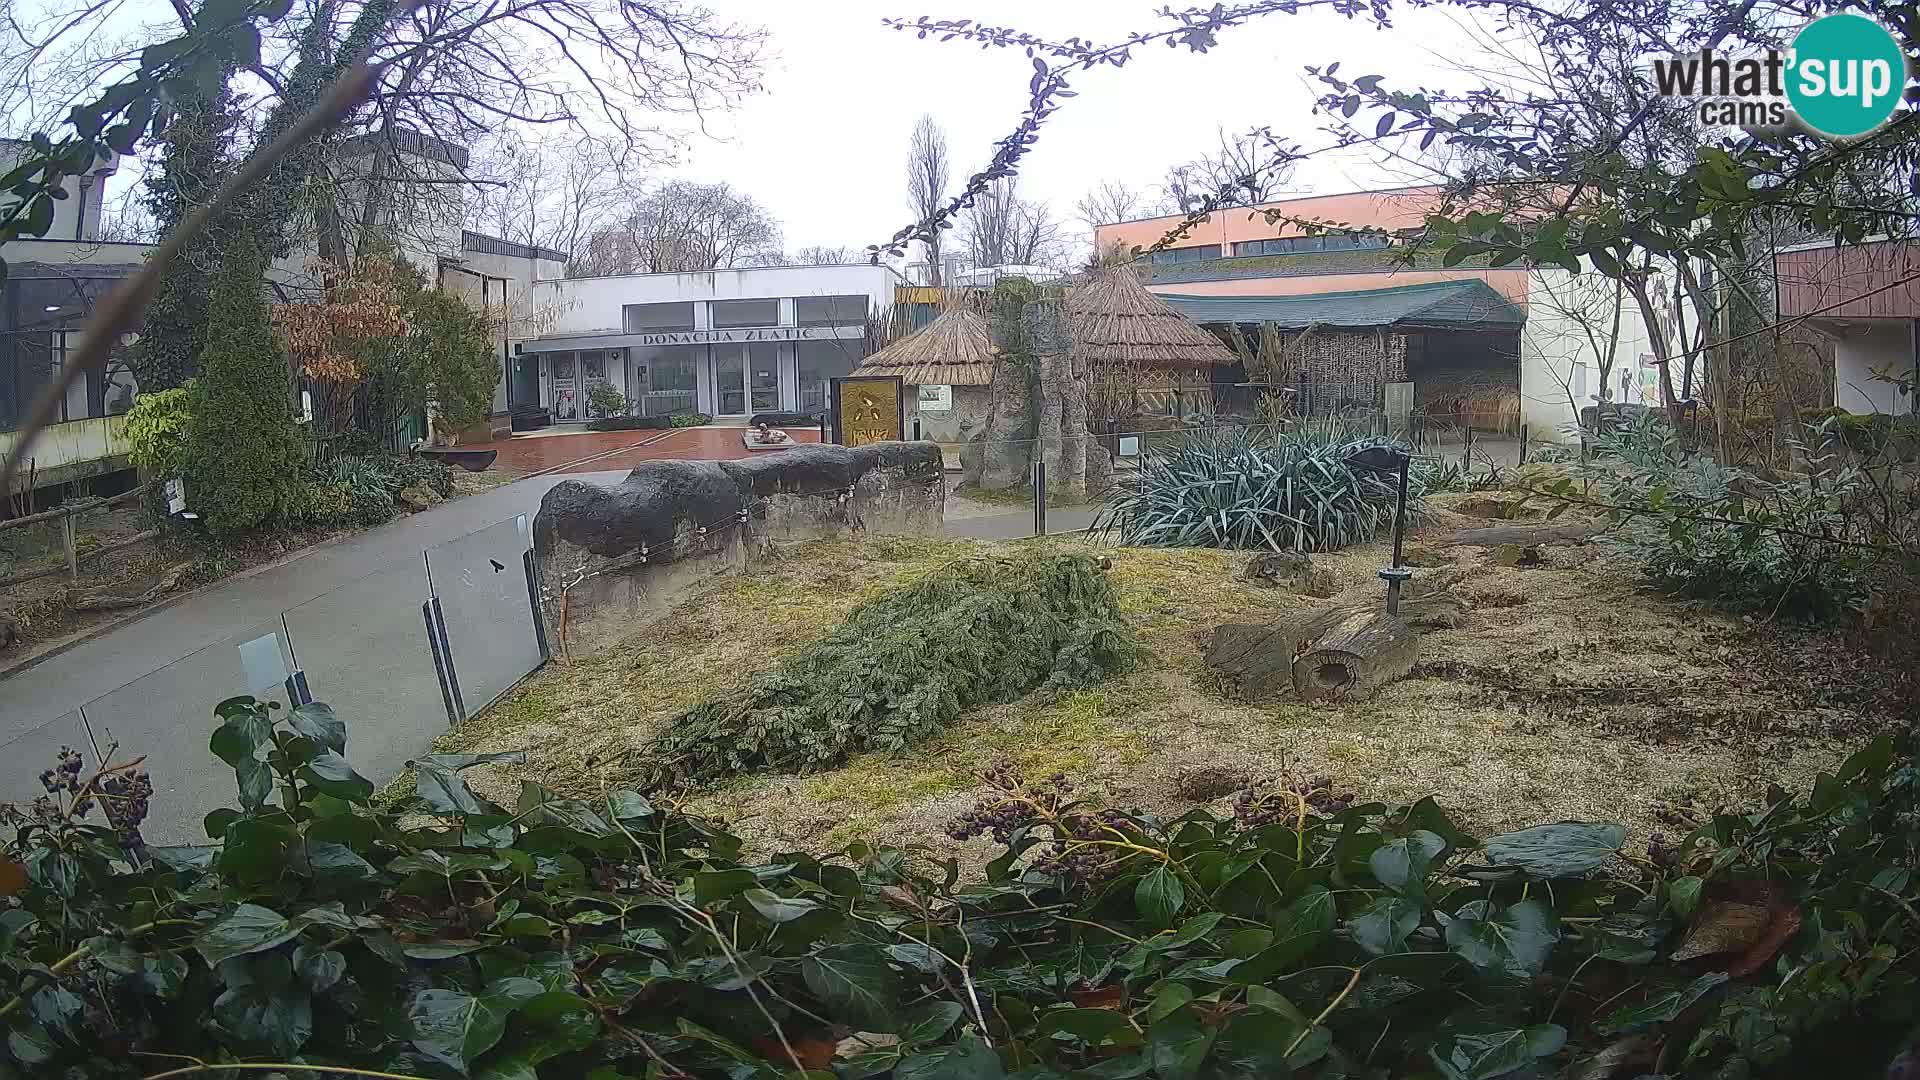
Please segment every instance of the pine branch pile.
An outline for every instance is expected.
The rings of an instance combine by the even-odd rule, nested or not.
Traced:
[[[1034,689],[1082,689],[1132,665],[1141,649],[1120,616],[1115,593],[1093,556],[1034,553],[1011,558],[966,559],[854,609],[831,635],[762,674],[669,720],[638,759],[638,779],[648,787],[676,786],[750,772],[810,772],[836,766],[857,752],[902,750],[920,743],[954,723],[964,710],[1014,699]]]

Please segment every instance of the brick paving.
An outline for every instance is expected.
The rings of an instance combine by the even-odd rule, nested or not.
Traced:
[[[492,468],[517,478],[551,470],[568,473],[629,469],[641,461],[665,458],[682,459],[733,460],[754,454],[742,444],[743,427],[704,427],[667,430],[641,430],[524,437],[488,443],[461,444],[462,450],[493,450],[498,453]],[[796,443],[819,442],[818,428],[785,429]]]

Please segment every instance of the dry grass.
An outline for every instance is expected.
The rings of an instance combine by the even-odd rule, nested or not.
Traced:
[[[1008,757],[1033,777],[1065,772],[1084,790],[1127,806],[1172,813],[1193,808],[1174,791],[1183,770],[1227,766],[1254,776],[1323,772],[1365,797],[1404,802],[1431,793],[1470,828],[1489,832],[1557,819],[1623,820],[1639,835],[1678,827],[1662,820],[1665,801],[1685,796],[1703,808],[1756,798],[1770,782],[1802,787],[1864,738],[1886,699],[1834,636],[1706,616],[1635,591],[1628,568],[1610,564],[1595,548],[1560,548],[1541,569],[1499,568],[1479,549],[1449,549],[1475,611],[1464,628],[1427,634],[1414,676],[1363,702],[1309,707],[1295,701],[1236,702],[1202,662],[1207,635],[1218,622],[1260,620],[1321,601],[1238,581],[1239,555],[1207,550],[1113,549],[1113,578],[1127,616],[1151,648],[1146,667],[1087,692],[1028,698],[973,714],[933,743],[903,757],[869,755],[817,776],[754,776],[690,797],[689,809],[727,819],[759,850],[825,849],[864,838],[979,859],[985,842],[953,843],[943,822],[972,803],[979,768]],[[506,797],[521,774],[566,791],[596,791],[622,780],[621,755],[702,696],[824,633],[855,603],[958,557],[1009,545],[879,538],[798,546],[764,570],[727,578],[609,651],[542,674],[497,707],[442,739],[444,750],[528,749],[527,767],[476,769],[475,786]],[[1344,590],[1332,602],[1361,602],[1378,595],[1382,545],[1315,558]],[[1425,540],[1463,522],[1442,510]]]

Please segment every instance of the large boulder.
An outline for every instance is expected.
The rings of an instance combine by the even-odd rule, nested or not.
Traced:
[[[775,540],[839,536],[862,532],[937,536],[942,532],[945,486],[939,446],[926,442],[885,442],[856,447],[805,444],[736,462],[659,460],[642,463],[615,487],[565,480],[545,494],[534,528],[544,611],[555,640],[570,650],[593,647],[666,610],[693,586],[727,568],[744,568]]]

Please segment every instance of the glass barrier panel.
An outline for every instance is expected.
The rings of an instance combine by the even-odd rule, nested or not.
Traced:
[[[116,761],[144,754],[154,789],[145,837],[152,844],[206,843],[200,820],[211,808],[234,805],[238,797],[233,771],[209,751],[208,741],[214,727],[213,708],[224,699],[245,694],[288,707],[285,680],[292,670],[281,622],[276,619],[192,654],[86,704],[81,712],[102,752],[117,741]]]
[[[544,662],[534,623],[523,557],[531,548],[530,518],[520,515],[427,550],[426,559],[430,581],[443,613],[448,649],[466,715],[471,717]]]
[[[424,563],[410,559],[343,586],[286,612],[283,617],[294,663],[304,674],[310,699],[328,704],[347,725],[347,756],[359,772],[377,785],[397,775],[406,760],[428,750],[433,739],[448,727],[449,717],[430,644],[421,604],[430,596]]]
[[[42,771],[56,767],[59,751],[64,746],[80,752],[83,762],[79,779],[86,780],[100,764],[81,713],[75,710],[20,731],[0,746],[0,762],[4,762],[4,769],[0,769],[0,803],[30,803],[36,797],[47,793],[39,778]]]

